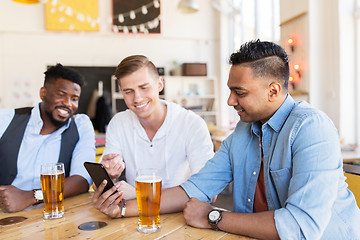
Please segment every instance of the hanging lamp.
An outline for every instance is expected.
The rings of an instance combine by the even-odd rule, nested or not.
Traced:
[[[198,3],[194,0],[180,0],[177,8],[178,8],[179,11],[183,13],[194,13],[198,11],[199,11],[199,7]]]

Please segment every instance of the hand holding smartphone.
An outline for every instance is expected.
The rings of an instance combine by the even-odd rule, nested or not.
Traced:
[[[86,169],[91,177],[96,187],[99,187],[100,185],[103,181],[105,179],[107,180],[107,184],[104,189],[102,193],[106,192],[108,190],[114,186],[114,184],[112,180],[107,172],[105,168],[102,164],[98,163],[88,162],[84,162],[84,165]]]

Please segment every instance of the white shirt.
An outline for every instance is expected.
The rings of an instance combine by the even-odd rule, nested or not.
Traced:
[[[32,109],[30,118],[24,133],[24,136],[20,146],[17,165],[17,175],[11,185],[23,190],[41,189],[40,176],[40,166],[44,163],[57,163],[59,158],[60,151],[61,137],[62,132],[69,127],[70,122],[53,133],[46,135],[41,135],[40,131],[43,125],[43,122],[40,116],[39,103]],[[91,178],[82,164],[86,161],[95,162],[95,136],[92,124],[88,116],[81,114],[77,114],[73,116],[79,133],[79,140],[74,149],[71,163],[70,176],[75,175],[79,175],[83,177],[91,184]],[[14,109],[0,109],[0,139],[13,118],[15,113]]]
[[[156,133],[152,141],[150,141],[144,129],[141,125],[135,113],[130,110],[123,111],[116,114],[109,123],[106,134],[106,143],[103,155],[111,153],[117,153],[121,155],[125,163],[126,169],[126,178],[128,183],[135,187],[136,169],[153,167],[159,169],[162,176],[162,186],[165,188],[176,186],[187,180],[192,174],[197,173],[214,154],[212,141],[206,124],[204,120],[193,112],[185,109],[174,103],[162,101],[161,102],[167,105],[167,113],[164,122]]]

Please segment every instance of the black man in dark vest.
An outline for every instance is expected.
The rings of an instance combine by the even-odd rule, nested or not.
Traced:
[[[65,68],[60,63],[46,70],[44,84],[40,91],[40,103],[30,108],[6,109],[0,109],[0,210],[7,212],[16,212],[42,201],[38,194],[41,188],[40,177],[40,166],[45,163],[52,163],[63,162],[65,167],[65,178],[64,198],[87,192],[92,180],[83,166],[84,161],[95,161],[95,135],[91,120],[84,114],[74,114],[77,110],[81,91],[84,81],[81,75],[71,68]]]

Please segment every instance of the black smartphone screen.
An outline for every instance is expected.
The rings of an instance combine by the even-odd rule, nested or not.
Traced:
[[[84,165],[86,169],[91,177],[97,188],[105,178],[107,180],[107,184],[104,189],[103,192],[103,193],[110,189],[110,188],[114,186],[114,184],[112,180],[107,172],[105,168],[102,164],[98,163],[88,162],[84,162]]]

